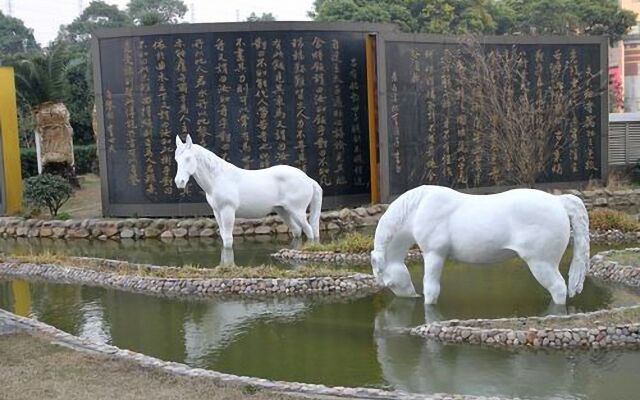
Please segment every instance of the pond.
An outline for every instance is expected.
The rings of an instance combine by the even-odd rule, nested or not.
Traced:
[[[427,318],[462,318],[542,315],[557,311],[576,312],[640,303],[640,293],[587,279],[584,291],[564,309],[549,306],[550,296],[531,276],[525,265],[517,261],[479,267],[449,263],[444,270],[439,304],[425,312],[421,299],[397,299],[385,292],[354,300],[338,302],[305,298],[259,300],[177,300],[82,286],[18,280],[0,280],[0,308],[33,317],[76,335],[172,361],[234,374],[330,385],[392,388],[424,393],[444,392],[469,394],[532,397],[634,399],[640,387],[637,377],[640,351],[537,352],[525,351],[512,352],[466,345],[445,345],[399,333],[395,328],[419,325]],[[198,258],[206,259],[219,244],[192,243],[178,251],[153,241],[137,242],[129,248],[119,242],[86,242],[81,246],[68,246],[69,254],[96,255],[152,262],[143,255],[150,251],[166,263],[196,263]],[[265,243],[237,242],[236,259],[267,261],[267,254],[282,245],[279,238]],[[22,242],[19,248],[46,249],[48,245],[31,240]],[[411,264],[416,289],[420,290],[421,265]],[[103,245],[115,246],[101,251]],[[9,241],[2,250],[8,251]]]

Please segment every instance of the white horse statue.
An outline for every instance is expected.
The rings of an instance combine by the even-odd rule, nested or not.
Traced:
[[[424,304],[436,304],[439,295],[441,272],[446,259],[450,257],[461,262],[483,264],[497,262],[517,256],[523,259],[538,282],[549,291],[555,304],[566,304],[567,286],[559,270],[559,263],[568,244],[573,229],[573,256],[569,272],[568,296],[572,297],[582,291],[585,275],[589,267],[589,223],[587,211],[583,203],[578,197],[571,195],[556,196],[542,191],[530,189],[516,189],[493,195],[474,195],[464,194],[441,186],[421,186],[408,191],[396,199],[381,218],[375,232],[374,249],[371,254],[372,271],[380,284],[391,289],[395,295],[403,297],[417,297],[409,272],[403,260],[411,246],[417,243],[423,253],[424,263]]]
[[[311,240],[319,240],[319,224],[322,200],[322,189],[319,184],[300,170],[290,166],[280,165],[258,170],[245,170],[225,161],[201,146],[193,143],[189,134],[184,144],[177,135],[176,140],[175,159],[177,163],[177,171],[174,182],[178,188],[183,189],[192,175],[205,194],[207,202],[211,207],[220,230],[224,248],[231,248],[233,243],[233,230],[235,218],[262,218],[273,212],[277,213],[289,227],[294,238],[299,238],[302,232]],[[306,210],[310,206],[310,218],[307,222]]]

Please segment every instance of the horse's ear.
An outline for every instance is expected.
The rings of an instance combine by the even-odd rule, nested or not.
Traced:
[[[190,135],[187,135],[185,143],[185,145],[188,147],[186,148],[190,148],[193,143],[192,139]]]
[[[179,135],[176,135],[176,148],[179,148],[183,146],[183,143],[180,138]]]

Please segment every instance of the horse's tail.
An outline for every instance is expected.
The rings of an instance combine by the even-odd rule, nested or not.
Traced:
[[[320,185],[315,181],[311,179],[312,183],[313,193],[310,205],[310,224],[312,228],[314,239],[319,240],[320,236],[320,220],[322,203],[323,191]]]
[[[561,195],[560,199],[569,217],[572,230],[573,242],[573,256],[569,271],[568,296],[572,297],[582,292],[584,280],[590,265],[589,263],[590,256],[589,219],[587,211],[581,199],[573,195]]]

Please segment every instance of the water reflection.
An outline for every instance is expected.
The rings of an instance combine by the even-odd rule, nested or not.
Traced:
[[[378,361],[382,369],[384,379],[392,387],[406,391],[423,393],[446,392],[472,395],[534,397],[570,399],[598,398],[617,399],[636,398],[639,387],[632,364],[640,362],[640,352],[599,351],[553,352],[523,350],[511,352],[497,349],[465,345],[442,344],[436,341],[410,337],[402,333],[407,328],[414,326],[418,323],[416,309],[420,308],[416,301],[409,299],[395,299],[376,314],[374,335]]]
[[[140,352],[163,359],[235,374],[330,385],[390,387],[420,393],[449,392],[471,394],[529,397],[580,398],[632,398],[640,387],[635,376],[640,360],[640,351],[621,352],[511,352],[465,345],[447,345],[406,335],[405,329],[423,323],[425,311],[421,299],[400,299],[384,293],[346,302],[315,301],[311,299],[231,300],[188,301],[154,297],[97,288],[15,280],[0,282],[0,307],[15,311],[19,310],[76,335]],[[638,295],[621,289],[603,287],[585,292],[584,307],[607,307],[617,302],[638,301]],[[492,311],[481,303],[473,310],[452,310],[451,305],[445,302],[431,308],[427,314],[439,318],[459,318],[468,313],[501,316],[512,309],[506,305]],[[535,300],[543,314],[545,301],[542,295]]]
[[[278,301],[261,302],[239,301],[211,302],[204,304],[204,314],[194,313],[186,315],[183,326],[186,357],[185,362],[192,366],[207,367],[206,359],[217,355],[234,340],[236,336],[246,332],[252,323],[261,318],[267,318],[271,320],[290,319],[305,311],[306,306],[302,300],[288,299]]]

